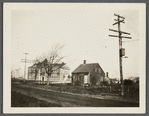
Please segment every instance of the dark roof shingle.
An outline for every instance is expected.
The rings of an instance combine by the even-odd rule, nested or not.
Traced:
[[[96,66],[100,64],[97,63],[93,63],[89,64],[82,64],[77,67],[72,73],[78,73],[85,72],[89,72]]]

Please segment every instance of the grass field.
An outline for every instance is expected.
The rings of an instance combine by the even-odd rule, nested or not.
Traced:
[[[11,94],[11,107],[61,107],[59,106],[54,104],[48,103],[44,101],[36,99],[37,98],[30,97],[14,91],[12,91]]]
[[[53,91],[67,92],[81,94],[95,95],[108,94],[112,95],[115,94],[119,95],[120,97],[124,99],[128,99],[128,101],[132,100],[133,101],[138,101],[139,103],[139,89],[134,89],[134,87],[130,87],[130,91],[126,91],[128,90],[127,85],[125,89],[125,94],[124,96],[120,96],[120,90],[119,92],[120,87],[120,84],[117,84],[113,85],[112,90],[112,91],[111,93],[109,87],[92,86],[88,87],[76,86],[77,85],[73,86],[72,84],[50,84],[49,86],[40,84],[35,84],[35,82],[33,81],[26,81],[26,83],[21,82],[23,81],[18,81],[14,80],[13,82],[12,80],[12,84],[21,85],[33,87],[36,87],[46,89],[55,90]],[[138,88],[140,87],[135,87]]]

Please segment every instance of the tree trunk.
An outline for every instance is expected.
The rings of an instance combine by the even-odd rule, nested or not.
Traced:
[[[38,72],[36,68],[35,70],[35,81],[36,83],[37,74]]]
[[[112,88],[110,84],[110,94],[112,92]]]
[[[51,76],[51,74],[48,74],[47,83],[47,85],[49,85],[49,81]]]
[[[36,81],[36,74],[35,76],[35,83]]]

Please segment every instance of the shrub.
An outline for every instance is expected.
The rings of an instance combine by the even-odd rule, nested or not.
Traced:
[[[102,81],[104,82],[101,82],[101,86],[108,86],[110,84],[106,81]]]
[[[124,85],[129,85],[130,87],[133,83],[133,81],[131,80],[124,80]]]

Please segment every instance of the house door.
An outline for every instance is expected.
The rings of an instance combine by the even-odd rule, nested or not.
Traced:
[[[44,81],[44,77],[42,77],[42,81]]]
[[[85,75],[84,78],[84,84],[87,83],[88,83],[88,75]]]

